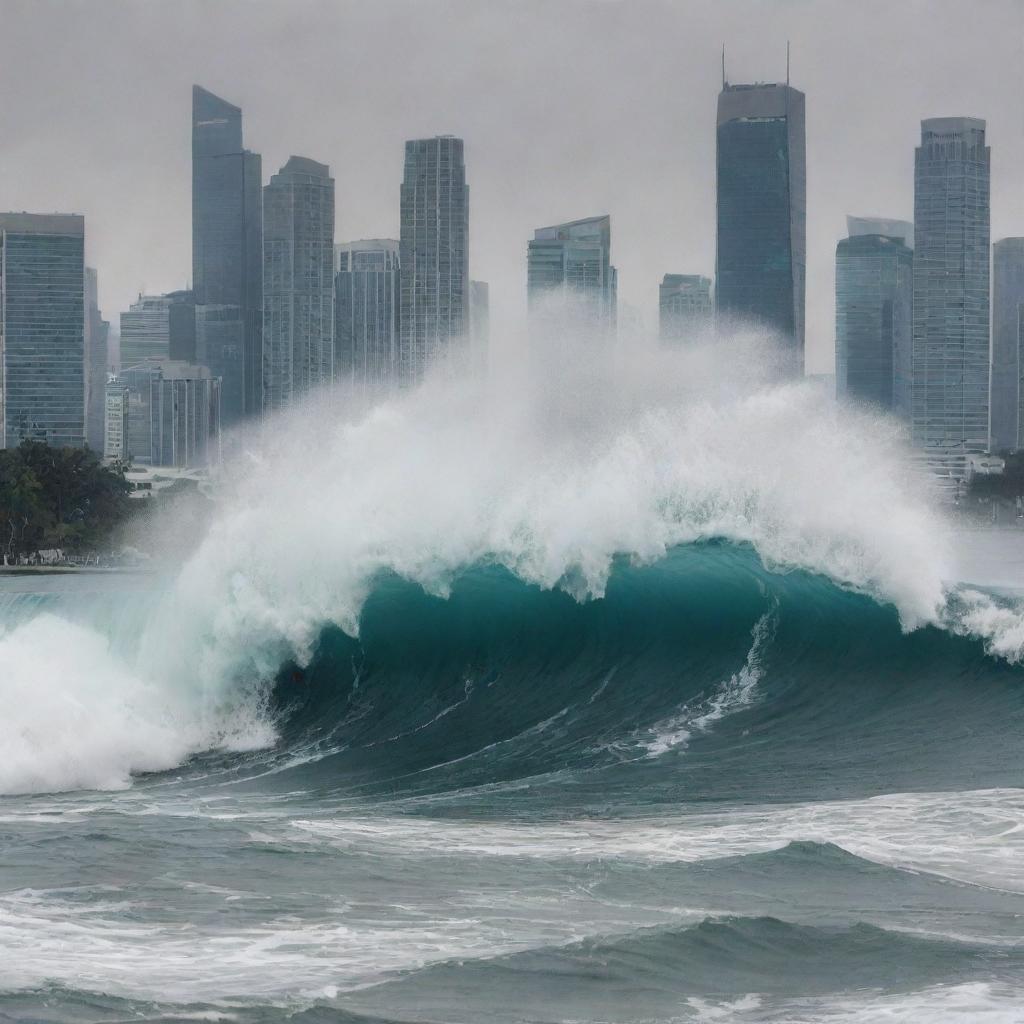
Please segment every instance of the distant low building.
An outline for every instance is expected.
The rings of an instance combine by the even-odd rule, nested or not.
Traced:
[[[103,453],[106,460],[128,463],[132,457],[129,444],[129,388],[124,382],[116,377],[111,377],[105,385],[105,424]]]
[[[698,335],[710,325],[712,314],[711,282],[709,278],[695,275],[665,274],[659,288],[659,335],[662,341],[688,340]]]

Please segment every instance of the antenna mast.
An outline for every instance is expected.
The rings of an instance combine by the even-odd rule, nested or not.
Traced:
[[[725,50],[725,45],[723,42],[722,51],[722,82],[723,90],[727,85],[726,73]]]
[[[790,84],[790,43],[787,39],[787,48],[786,71],[786,82],[787,88]]]

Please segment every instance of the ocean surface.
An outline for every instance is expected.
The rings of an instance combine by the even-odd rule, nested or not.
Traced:
[[[436,411],[436,423],[418,406],[340,432],[336,451],[322,451],[286,496],[268,485],[281,463],[252,464],[201,548],[178,569],[148,575],[0,576],[0,1021],[615,1022],[1024,1021],[1024,617],[1011,590],[1024,548],[1020,533],[951,537],[907,485],[882,425],[837,423],[814,432],[789,465],[758,447],[829,411],[805,388],[775,400],[737,398],[721,415],[683,419],[625,410],[580,447],[578,423],[535,448],[520,431],[513,453],[485,438],[436,447],[427,485],[416,437],[454,438],[461,410]],[[856,429],[870,437],[872,456],[834,468],[838,441]],[[368,469],[398,433],[413,450],[399,467]]]

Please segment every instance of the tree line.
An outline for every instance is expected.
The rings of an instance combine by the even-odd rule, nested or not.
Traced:
[[[60,549],[73,553],[93,553],[103,548],[113,530],[128,518],[134,504],[129,497],[131,487],[120,468],[105,466],[96,453],[87,448],[55,448],[41,442],[28,440],[15,449],[0,449],[0,562],[12,563],[22,556],[48,549]]]

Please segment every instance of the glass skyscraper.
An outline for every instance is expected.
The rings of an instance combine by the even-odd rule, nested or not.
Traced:
[[[528,302],[532,314],[559,320],[564,316],[606,329],[615,325],[617,310],[617,272],[610,262],[611,235],[610,216],[604,215],[536,229],[528,244],[527,259]]]
[[[263,317],[262,280],[263,268],[261,156],[243,149],[241,110],[200,87],[193,86],[192,145],[193,289],[197,306],[218,306],[217,320],[223,322],[228,308],[235,308],[241,337],[241,362],[229,372],[241,375],[238,382],[224,378],[225,393],[240,394],[240,406],[225,401],[224,416],[225,424],[262,411],[262,331]]]
[[[805,301],[806,226],[805,94],[784,84],[726,85],[719,94],[717,117],[717,250],[715,288],[717,318],[724,324],[731,320],[764,325],[793,349],[794,372],[803,372]]]
[[[400,193],[400,240],[401,286],[399,354],[399,373],[402,383],[419,381],[431,360],[465,341],[468,325],[468,295],[469,277],[468,248],[469,190],[466,180],[463,140],[450,136],[406,141],[404,175]]]
[[[179,291],[163,295],[141,296],[120,317],[120,366],[128,368],[148,359],[195,359],[195,312],[191,291]]]
[[[490,324],[489,283],[481,281],[471,280],[469,294],[469,365],[474,372],[481,373],[485,371],[489,360]]]
[[[1024,446],[1024,420],[1021,404],[1024,393],[1021,383],[1024,366],[1021,355],[1021,344],[1024,337],[1024,237],[1003,238],[993,245],[991,405],[990,449],[994,452],[1014,451]]]
[[[953,117],[922,120],[922,138],[915,154],[915,234],[913,316],[912,425],[914,442],[923,448],[931,466],[942,473],[962,476],[967,454],[985,452],[989,438],[989,275],[990,245],[990,151],[985,142],[985,121],[973,118]]]
[[[334,183],[327,166],[303,157],[292,156],[264,189],[264,248],[263,403],[265,412],[284,407],[296,397],[316,386],[332,382],[334,370],[334,232],[335,198]]]
[[[103,320],[98,303],[98,279],[96,269],[86,267],[85,287],[85,405],[85,436],[87,444],[96,452],[103,452],[105,431],[105,393],[108,365],[107,350],[109,323]]]
[[[394,386],[398,381],[400,281],[399,241],[390,239],[371,239],[336,245],[335,312],[335,379],[351,386],[380,390]]]
[[[662,341],[690,340],[707,328],[711,322],[712,314],[711,280],[699,275],[665,274],[659,288],[659,336]]]
[[[835,276],[836,316],[836,387],[838,395],[875,405],[909,420],[910,382],[912,358],[913,251],[905,240],[912,237],[912,224],[901,222],[848,218],[850,236],[837,244]]]
[[[82,446],[85,440],[85,301],[84,218],[78,215],[11,213],[0,213],[0,447],[15,447],[26,439],[40,440],[54,446]]]

